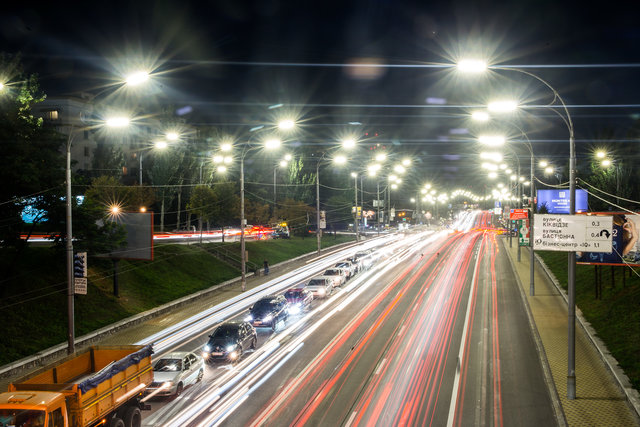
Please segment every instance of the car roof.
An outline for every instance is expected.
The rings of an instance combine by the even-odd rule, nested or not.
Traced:
[[[305,290],[304,287],[299,287],[295,288],[291,288],[286,291],[286,292],[295,291],[303,291]]]
[[[172,352],[164,355],[159,359],[178,359],[183,358],[187,355],[192,354],[196,355],[195,354],[191,352],[182,351],[178,351],[176,352]]]
[[[277,300],[282,298],[282,295],[268,295],[270,296],[263,297],[256,301],[256,303],[261,302],[267,302],[271,303],[272,302],[276,302]]]

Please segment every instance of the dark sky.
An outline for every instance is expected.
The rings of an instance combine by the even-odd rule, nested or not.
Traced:
[[[542,105],[551,101],[550,91],[534,80],[514,72],[493,72],[493,77],[463,78],[446,68],[410,68],[352,69],[339,64],[359,62],[408,66],[451,63],[464,55],[489,57],[493,63],[544,67],[526,69],[550,82],[570,106],[580,152],[593,148],[592,140],[606,133],[624,140],[632,121],[640,115],[640,32],[638,9],[633,2],[568,2],[555,0],[495,2],[485,1],[394,1],[290,2],[269,0],[252,2],[227,0],[203,2],[47,2],[45,6],[10,5],[0,18],[0,51],[21,53],[28,70],[40,74],[44,90],[51,95],[100,88],[133,65],[142,64],[158,73],[153,97],[164,103],[193,106],[192,121],[234,125],[251,123],[271,103],[291,105],[306,125],[305,138],[311,141],[325,141],[349,120],[363,123],[363,130],[381,133],[377,141],[418,157],[423,161],[419,175],[425,179],[467,181],[477,179],[476,160],[469,155],[478,151],[467,135],[457,135],[455,129],[471,128],[465,117],[471,106],[484,104],[491,95],[518,96],[528,105]],[[539,151],[556,156],[559,162],[567,155],[566,128],[550,109],[532,108],[519,113],[518,122],[525,129]],[[446,105],[429,104],[431,98],[446,100]]]

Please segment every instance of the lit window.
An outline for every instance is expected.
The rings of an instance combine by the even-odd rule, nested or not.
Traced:
[[[59,114],[58,110],[52,110],[48,111],[45,111],[45,119],[50,120],[58,120],[59,118]]]

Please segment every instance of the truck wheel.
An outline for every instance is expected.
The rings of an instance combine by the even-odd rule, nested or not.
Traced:
[[[125,427],[141,427],[141,413],[140,409],[134,406],[127,407],[123,420]]]
[[[109,427],[126,427],[124,421],[120,418],[116,417],[112,417],[110,422],[109,425]]]

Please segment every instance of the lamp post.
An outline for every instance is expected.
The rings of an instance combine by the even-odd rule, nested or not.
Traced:
[[[320,206],[320,187],[319,178],[320,164],[324,162],[326,158],[324,152],[323,154],[316,163],[316,224],[317,254],[319,255],[321,251],[321,246],[322,228],[320,227],[321,223]],[[336,155],[331,161],[336,164],[341,165],[346,163],[347,161],[346,157],[341,155]]]
[[[574,130],[573,122],[565,103],[563,99],[556,89],[543,79],[537,75],[523,69],[506,67],[494,66],[488,67],[486,62],[477,60],[465,60],[458,63],[458,68],[463,71],[472,72],[482,72],[488,69],[517,72],[533,78],[541,83],[551,91],[554,97],[552,103],[560,102],[559,103],[565,116],[558,113],[567,127],[569,134],[569,184],[570,202],[569,215],[575,215],[576,183],[576,160]],[[576,398],[575,353],[575,291],[576,251],[568,252],[568,358],[567,381],[567,399],[572,400]],[[507,105],[503,102],[503,107],[507,108],[517,107],[517,105]]]
[[[143,184],[143,154],[145,150],[140,150],[139,155],[139,186],[141,187]],[[159,140],[155,142],[153,147],[147,148],[147,150],[153,149],[153,148],[157,149],[162,150],[166,149],[168,146],[167,142],[164,140]]]
[[[356,242],[360,241],[359,230],[359,226],[358,203],[358,175],[356,172],[352,172],[351,175],[354,179],[355,191],[355,220],[354,222],[355,226]],[[362,212],[362,209],[359,211]]]
[[[285,168],[288,164],[288,162],[292,160],[292,156],[290,154],[286,154],[278,163],[274,168],[273,181],[273,202],[272,217],[275,217],[276,210],[277,194],[277,171],[278,167]]]
[[[67,285],[68,339],[68,344],[67,353],[72,354],[75,350],[75,316],[74,297],[75,293],[74,268],[73,239],[72,214],[72,197],[71,174],[71,148],[75,132],[83,129],[79,129],[72,125],[68,137],[66,145],[66,166],[65,171],[66,197],[65,206],[66,238],[65,245],[66,251]],[[125,118],[113,118],[106,121],[106,125],[110,127],[123,127],[128,126],[129,120]]]
[[[241,210],[240,237],[241,263],[241,288],[243,292],[246,290],[246,261],[245,238],[245,199],[244,176],[244,161],[247,154],[251,151],[263,147],[251,147],[251,138],[247,144],[241,155],[240,164],[240,206]],[[265,140],[264,148],[269,149],[267,150],[280,148],[281,143],[280,139],[274,138]],[[250,129],[253,132],[264,129],[264,126],[260,126]],[[283,124],[278,126],[283,129]],[[290,129],[288,126],[286,129]]]

